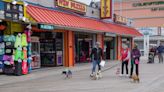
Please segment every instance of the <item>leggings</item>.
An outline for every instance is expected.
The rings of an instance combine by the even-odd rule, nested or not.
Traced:
[[[135,61],[131,61],[131,71],[130,75],[131,77],[133,73],[134,65],[135,65],[136,69],[135,68],[136,72],[135,70],[137,76],[139,76],[139,64],[135,64],[134,62]]]
[[[122,64],[122,72],[120,73],[124,74],[124,64],[126,68],[126,74],[128,74],[128,61],[123,61]]]

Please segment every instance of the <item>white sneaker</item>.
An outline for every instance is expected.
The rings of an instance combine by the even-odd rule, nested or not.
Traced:
[[[90,77],[93,77],[94,75],[95,74],[90,74]]]
[[[129,75],[127,74],[124,76],[129,77]]]
[[[119,74],[120,77],[124,76],[122,75],[124,74]]]

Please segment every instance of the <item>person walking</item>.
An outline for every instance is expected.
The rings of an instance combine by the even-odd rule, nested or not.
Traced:
[[[132,78],[132,77],[134,66],[135,64],[136,70],[136,75],[139,76],[139,63],[141,54],[136,44],[135,43],[134,47],[131,52],[131,68],[130,77],[128,78]]]
[[[123,44],[123,48],[121,52],[121,57],[122,63],[121,72],[120,76],[123,76],[124,72],[124,65],[126,68],[126,76],[128,76],[128,65],[130,58],[130,52],[127,45],[125,44]]]
[[[163,63],[163,59],[164,47],[161,42],[160,44],[157,48],[158,57],[159,59],[159,63]]]
[[[98,64],[98,72],[100,73],[101,72],[101,68],[100,63],[103,58],[103,51],[101,47],[100,49],[100,43],[98,42],[97,41],[95,46],[92,50],[90,56],[92,61],[93,67],[92,68],[92,72],[90,76],[93,77],[96,71],[96,67]]]

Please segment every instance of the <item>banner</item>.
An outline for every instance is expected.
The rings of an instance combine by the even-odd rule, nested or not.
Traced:
[[[101,0],[101,13],[100,11],[101,15],[100,13],[101,16],[99,16],[103,19],[110,18],[112,18],[112,0]]]

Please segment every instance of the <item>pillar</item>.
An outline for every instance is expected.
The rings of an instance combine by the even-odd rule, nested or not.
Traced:
[[[104,35],[102,34],[97,34],[97,41],[100,42],[100,46],[104,51]]]
[[[65,61],[64,66],[67,67],[73,67],[74,65],[74,60],[75,62],[74,57],[74,32],[72,31],[67,31],[65,32],[64,33],[64,49],[65,53],[64,56],[65,54],[64,58],[65,56],[64,63]]]
[[[131,38],[131,51],[133,48],[135,43],[134,42],[134,38]]]
[[[121,36],[118,36],[117,39],[117,59],[120,60],[121,60],[121,55],[122,43]]]

